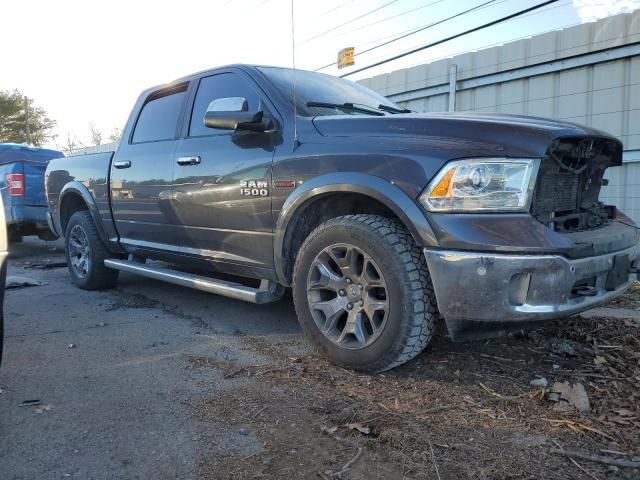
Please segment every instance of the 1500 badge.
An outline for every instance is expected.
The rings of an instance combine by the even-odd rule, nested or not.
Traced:
[[[268,196],[268,184],[266,181],[248,180],[241,180],[240,183],[240,194],[243,196]]]

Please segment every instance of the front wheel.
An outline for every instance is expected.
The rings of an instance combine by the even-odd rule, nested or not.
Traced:
[[[329,220],[314,230],[305,241],[300,249],[294,270],[293,293],[298,318],[307,337],[317,350],[339,365],[371,373],[387,370],[410,360],[425,348],[432,336],[437,313],[434,295],[424,256],[404,226],[396,220],[376,215],[348,215]]]
[[[116,283],[119,271],[104,266],[104,260],[112,256],[102,241],[98,233],[92,217],[88,211],[78,211],[71,216],[67,226],[65,238],[65,251],[68,268],[72,282],[81,289],[90,290],[113,288]]]

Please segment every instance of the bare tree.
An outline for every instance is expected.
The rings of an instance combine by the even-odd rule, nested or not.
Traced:
[[[101,131],[96,127],[95,123],[91,122],[89,125],[90,135],[90,137],[92,145],[97,146],[101,145],[103,135]]]
[[[120,140],[122,133],[121,129],[117,127],[114,127],[111,134],[110,133],[109,140],[112,142],[117,142]]]
[[[68,155],[72,154],[77,150],[84,147],[82,143],[75,134],[70,133],[72,132],[67,132],[65,140],[64,139],[64,144],[60,145],[60,148]]]

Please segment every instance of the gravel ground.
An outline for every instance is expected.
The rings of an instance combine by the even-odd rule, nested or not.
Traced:
[[[640,462],[640,318],[640,287],[636,287],[609,306],[520,335],[487,341],[453,344],[441,333],[418,359],[383,375],[365,376],[338,368],[311,354],[301,336],[289,296],[266,308],[123,274],[116,290],[86,293],[71,286],[65,268],[33,268],[63,260],[61,245],[29,240],[12,247],[9,273],[46,283],[40,286],[7,290],[5,306],[5,354],[0,372],[0,479],[76,478],[81,479],[299,479],[502,479],[513,478],[640,479],[640,470],[569,457],[553,450],[575,450],[615,462]],[[557,412],[548,397],[554,381],[583,384],[591,404],[590,412]],[[530,386],[531,379],[547,378],[548,387]],[[37,404],[21,406],[31,399]]]
[[[66,268],[36,269],[34,264],[63,261],[61,244],[25,239],[24,244],[12,245],[8,275],[26,277],[45,283],[41,286],[7,290],[5,300],[5,350],[0,377],[0,479],[78,478],[83,479],[156,479],[193,478],[200,456],[252,453],[260,444],[254,435],[245,435],[218,422],[203,422],[194,416],[190,404],[207,398],[222,389],[220,371],[188,368],[190,355],[201,355],[242,365],[266,362],[262,356],[243,347],[242,335],[252,335],[276,339],[292,337],[293,343],[301,341],[292,305],[286,302],[266,309],[235,301],[132,276],[122,275],[117,289],[103,292],[85,292],[70,285]],[[38,406],[20,406],[26,400],[38,400]]]

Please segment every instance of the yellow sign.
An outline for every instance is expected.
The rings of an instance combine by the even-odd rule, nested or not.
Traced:
[[[343,49],[338,52],[338,68],[340,69],[346,67],[351,66],[355,64],[354,55],[354,47],[348,47]]]

